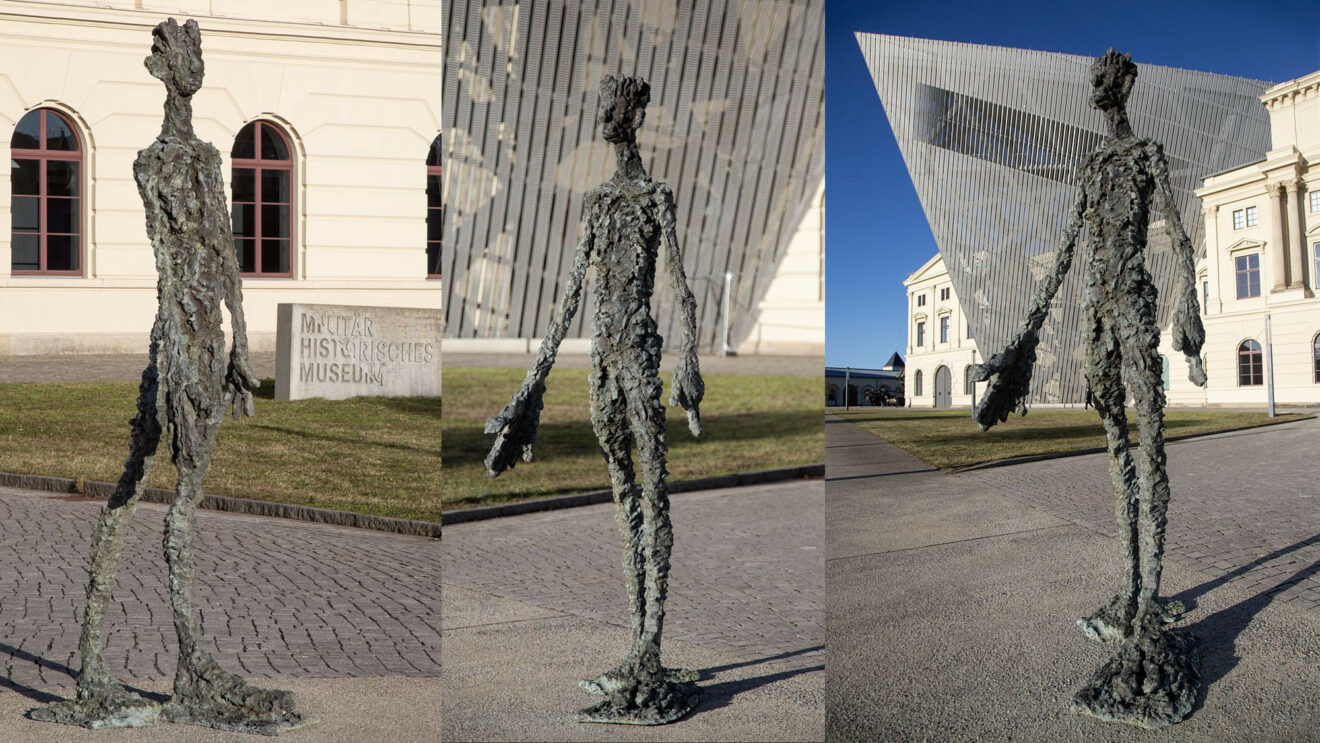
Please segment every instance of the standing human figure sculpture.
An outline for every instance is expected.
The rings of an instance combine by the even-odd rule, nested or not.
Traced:
[[[1163,628],[1184,612],[1182,605],[1158,597],[1169,495],[1164,447],[1162,368],[1156,310],[1157,291],[1143,257],[1152,205],[1162,217],[1176,256],[1177,285],[1172,325],[1173,349],[1185,353],[1191,382],[1203,387],[1206,381],[1200,353],[1205,337],[1196,293],[1193,247],[1181,224],[1168,177],[1168,164],[1160,143],[1134,136],[1124,109],[1138,72],[1134,62],[1111,50],[1092,65],[1092,103],[1105,117],[1109,136],[1080,164],[1076,198],[1053,273],[1038,287],[1025,322],[1004,349],[973,370],[975,382],[994,377],[973,414],[984,430],[1006,419],[1012,410],[1025,414],[1038,333],[1051,302],[1071,264],[1075,245],[1084,225],[1089,232],[1084,308],[1088,331],[1086,377],[1107,435],[1120,544],[1126,561],[1123,591],[1078,624],[1093,639],[1122,643],[1115,658],[1102,667],[1072,701],[1073,709],[1104,719],[1155,728],[1181,721],[1190,712],[1200,683],[1195,638]],[[1129,391],[1134,399],[1140,442],[1134,458],[1124,406]]]
[[[249,364],[238,264],[231,233],[219,152],[210,144],[199,140],[193,132],[191,97],[200,88],[204,72],[198,26],[192,19],[181,26],[172,18],[156,26],[146,68],[167,87],[164,122],[159,136],[134,162],[134,174],[144,205],[158,272],[158,312],[151,334],[149,362],[143,373],[132,431],[131,454],[96,527],[80,648],[82,659],[75,699],[35,709],[29,714],[35,719],[99,728],[149,725],[159,718],[228,730],[272,734],[304,725],[290,692],[259,689],[221,668],[202,647],[194,598],[196,510],[203,494],[202,484],[227,406],[237,417],[254,414],[250,390],[260,385]],[[165,546],[173,617],[180,651],[171,698],[162,706],[122,687],[109,673],[103,657],[103,626],[123,547],[125,532],[163,436],[178,472],[177,493],[166,518]],[[226,363],[221,301],[231,314],[235,342]]]
[[[530,463],[546,378],[578,306],[587,266],[596,267],[596,306],[591,347],[593,366],[590,376],[592,425],[608,464],[623,547],[623,563],[632,619],[632,646],[621,665],[581,684],[587,691],[606,695],[606,700],[581,712],[581,721],[638,724],[663,724],[679,719],[697,703],[696,672],[663,668],[659,657],[673,535],[665,479],[666,437],[659,370],[662,340],[650,310],[658,252],[663,242],[670,281],[680,306],[683,328],[670,402],[685,408],[691,433],[700,436],[699,404],[705,392],[696,354],[696,302],[686,280],[677,241],[673,194],[665,184],[652,181],[641,162],[636,137],[649,101],[649,85],[641,78],[606,76],[601,84],[597,121],[604,139],[614,146],[618,168],[612,178],[586,194],[582,231],[562,301],[529,372],[510,403],[486,423],[486,432],[499,434],[485,462],[492,477],[513,466],[519,456]],[[642,471],[639,494],[630,453],[634,448]]]

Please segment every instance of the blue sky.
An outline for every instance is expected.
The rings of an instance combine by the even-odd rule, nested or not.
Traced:
[[[937,249],[853,34],[862,31],[1097,56],[1110,47],[1132,54],[1134,61],[1282,82],[1320,70],[1320,14],[1312,2],[1095,2],[1090,7],[1117,8],[1106,12],[1086,11],[1087,4],[1058,2],[973,2],[950,0],[935,3],[826,0],[826,307],[826,364],[833,366],[880,367],[894,350],[903,353],[906,343],[904,278],[935,254]]]

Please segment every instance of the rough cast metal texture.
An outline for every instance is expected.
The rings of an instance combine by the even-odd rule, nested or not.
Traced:
[[[737,345],[755,325],[757,308],[824,174],[824,0],[715,0],[706,4],[667,0],[551,0],[528,2],[446,0],[446,82],[443,93],[445,214],[442,256],[447,338],[535,338],[548,332],[555,303],[571,279],[573,230],[583,210],[587,185],[610,177],[610,148],[592,137],[596,85],[604,74],[641,76],[650,82],[654,96],[639,148],[656,178],[672,185],[678,199],[676,229],[685,250],[685,270],[698,299],[698,344],[707,350],[720,343],[720,311],[725,271],[738,273],[732,298],[732,344]],[[676,337],[685,320],[681,306],[665,287],[657,287],[654,311],[662,336]],[[581,317],[566,330],[568,338],[590,334]]]
[[[94,534],[88,595],[80,644],[82,660],[75,699],[32,710],[31,717],[92,728],[148,725],[160,719],[244,732],[272,734],[304,725],[290,692],[258,689],[222,669],[201,646],[194,598],[195,514],[225,408],[232,406],[235,417],[254,413],[250,391],[260,383],[249,367],[239,272],[231,234],[219,152],[193,133],[191,97],[201,86],[204,71],[197,22],[190,20],[182,26],[172,19],[155,27],[148,71],[166,84],[165,118],[160,136],[135,161],[134,170],[157,263],[159,311],[151,333],[150,362],[143,373],[136,417],[132,421],[131,451],[116,490],[104,508]],[[166,517],[164,547],[168,568],[173,617],[180,650],[172,697],[162,706],[126,689],[110,675],[103,657],[103,625],[122,552],[125,532],[162,438],[178,471],[177,496]],[[234,344],[227,362],[220,302],[226,303],[233,321]]]
[[[697,304],[687,282],[678,245],[673,194],[667,185],[651,179],[643,166],[635,134],[645,118],[651,88],[640,78],[606,76],[601,84],[597,117],[603,139],[615,149],[617,169],[612,178],[587,193],[581,231],[564,297],[527,376],[509,405],[487,422],[486,432],[498,435],[485,464],[493,477],[514,466],[519,456],[530,463],[546,378],[578,307],[588,266],[595,267],[595,311],[592,325],[591,420],[610,472],[623,550],[623,565],[632,623],[632,645],[621,665],[581,684],[584,689],[607,698],[580,713],[581,721],[652,725],[674,722],[697,704],[696,672],[661,666],[660,646],[673,538],[665,478],[667,443],[659,370],[662,338],[649,310],[660,249],[663,243],[670,287],[679,305],[683,326],[670,403],[686,409],[692,435],[700,436],[699,404],[705,392],[696,357]],[[641,468],[640,489],[633,469],[632,450]]]
[[[1005,346],[1027,309],[1030,296],[1021,290],[1045,279],[1054,260],[1055,239],[1064,229],[1080,163],[1104,138],[1103,124],[1073,91],[1086,84],[1091,58],[1018,49],[859,33],[858,41],[956,293],[983,353]],[[1135,129],[1164,143],[1175,203],[1199,256],[1203,246],[1203,222],[1194,190],[1206,175],[1262,159],[1269,146],[1268,115],[1258,99],[1269,83],[1168,67],[1142,65],[1142,79],[1128,109]],[[1033,402],[1083,402],[1085,386],[1083,350],[1087,331],[1082,311],[1080,277],[1074,277],[1061,284],[1059,310],[1043,328],[1031,398]],[[1154,237],[1146,264],[1160,292],[1172,289],[1176,259],[1173,247]],[[1162,308],[1157,320],[1166,328],[1170,315]]]
[[[1005,347],[971,372],[977,381],[992,380],[972,414],[984,431],[1014,412],[1024,413],[1042,323],[1071,266],[1080,234],[1085,228],[1082,314],[1086,336],[1086,376],[1107,435],[1120,541],[1126,562],[1123,590],[1091,615],[1077,621],[1092,639],[1121,643],[1118,652],[1075,697],[1071,708],[1101,718],[1155,729],[1181,721],[1190,713],[1200,682],[1195,638],[1163,628],[1184,613],[1181,605],[1158,598],[1170,493],[1164,449],[1162,366],[1158,351],[1157,288],[1146,266],[1147,233],[1153,210],[1162,220],[1175,260],[1172,318],[1173,348],[1186,356],[1191,381],[1203,387],[1206,381],[1200,354],[1205,337],[1196,290],[1194,247],[1183,229],[1170,183],[1168,160],[1159,141],[1135,137],[1125,107],[1137,77],[1137,65],[1112,50],[1093,64],[1091,105],[1102,112],[1108,135],[1078,168],[1076,193],[1053,268],[1034,294],[1025,320]],[[1124,405],[1129,393],[1135,401],[1140,448],[1132,448]]]

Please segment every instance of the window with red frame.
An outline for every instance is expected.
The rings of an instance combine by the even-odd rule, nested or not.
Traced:
[[[82,148],[72,123],[60,113],[49,109],[38,109],[28,113],[18,122],[11,140],[11,217],[12,275],[82,275],[81,244]]]
[[[293,162],[288,138],[281,128],[269,121],[259,120],[246,125],[236,137],[232,152],[232,229],[242,275],[246,277],[291,277]]]
[[[441,165],[440,156],[441,140],[438,135],[431,145],[426,163],[427,169],[427,185],[426,189],[428,202],[427,213],[427,270],[428,278],[438,278],[442,274],[440,265],[442,222],[441,176]]]
[[[1263,358],[1260,344],[1252,339],[1248,339],[1241,343],[1238,348],[1239,386],[1255,386],[1263,384]]]

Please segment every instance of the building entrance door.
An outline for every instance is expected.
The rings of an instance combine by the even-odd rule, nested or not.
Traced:
[[[935,408],[951,408],[951,374],[950,369],[946,366],[941,366],[937,371],[935,377]]]

